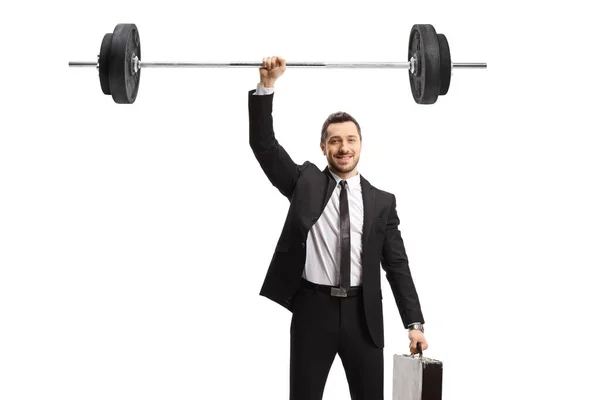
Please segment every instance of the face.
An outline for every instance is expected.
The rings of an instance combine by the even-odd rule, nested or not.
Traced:
[[[321,143],[321,149],[326,157],[331,170],[343,179],[349,178],[357,174],[356,167],[359,161],[362,144],[356,125],[350,121],[347,122],[333,123],[328,126],[325,144]]]

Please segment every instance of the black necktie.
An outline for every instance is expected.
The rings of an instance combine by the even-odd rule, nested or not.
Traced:
[[[350,224],[349,209],[348,198],[347,181],[343,180],[340,183],[341,187],[340,200],[340,229],[341,251],[341,268],[340,287],[346,291],[350,288]]]

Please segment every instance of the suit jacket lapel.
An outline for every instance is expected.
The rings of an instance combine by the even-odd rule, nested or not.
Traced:
[[[327,203],[331,197],[336,185],[336,182],[328,167],[324,167],[326,168],[322,172],[327,176],[327,180],[328,184],[326,194],[323,203],[321,207],[321,215]]]
[[[366,245],[371,229],[373,218],[374,207],[375,201],[375,191],[369,182],[361,175],[360,180],[362,192],[364,213],[363,227],[362,242],[363,254]]]

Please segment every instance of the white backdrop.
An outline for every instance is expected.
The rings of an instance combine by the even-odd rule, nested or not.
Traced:
[[[134,105],[118,105],[101,93],[96,70],[68,68],[68,61],[95,61],[103,35],[122,22],[137,23],[141,36],[143,61],[260,61],[264,55],[282,55],[290,61],[406,61],[409,29],[416,23],[431,23],[448,38],[454,61],[488,62],[488,70],[455,71],[449,93],[431,107],[413,102],[406,71],[288,69],[276,85],[274,112],[276,136],[298,164],[310,160],[322,168],[327,164],[318,147],[320,126],[329,113],[345,109],[362,124],[364,141],[359,170],[373,185],[396,195],[402,231],[426,321],[426,336],[431,348],[424,355],[444,361],[444,400],[467,399],[595,398],[599,333],[597,280],[599,231],[598,62],[596,16],[584,1],[559,2],[399,1],[209,2],[168,1],[36,2],[4,5],[0,18],[2,57],[0,168],[0,399],[287,399],[290,312],[258,295],[289,204],[265,178],[248,145],[247,93],[259,82],[257,69],[143,70],[138,98]],[[385,395],[391,400],[393,355],[408,352],[408,342],[387,281],[383,279],[385,326]],[[323,399],[350,399],[341,361],[335,358]]]

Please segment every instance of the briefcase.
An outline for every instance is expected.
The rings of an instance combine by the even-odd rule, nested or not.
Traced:
[[[393,380],[393,389],[392,400],[442,400],[442,380],[443,364],[441,361],[428,358],[422,356],[422,352],[416,355],[394,355]]]

